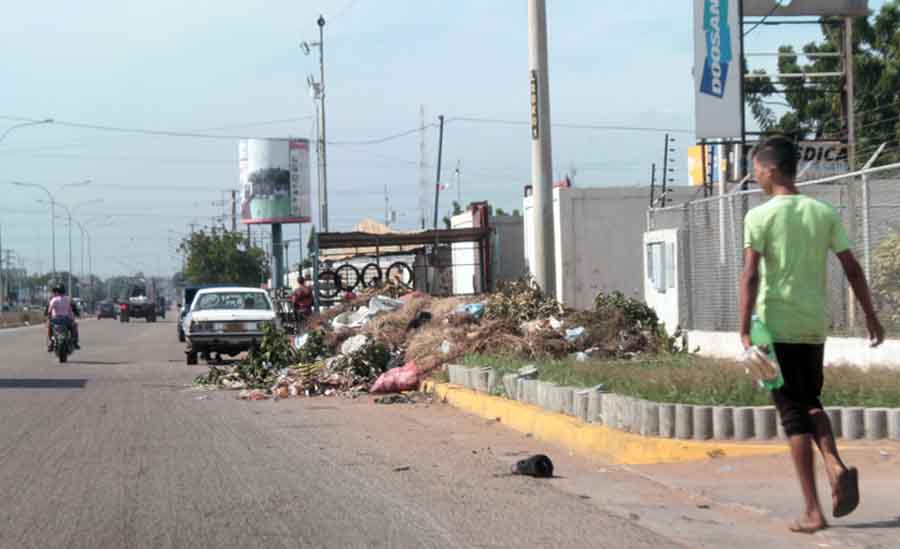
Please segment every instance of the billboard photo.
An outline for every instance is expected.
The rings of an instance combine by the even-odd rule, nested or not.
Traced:
[[[305,139],[242,139],[239,144],[239,164],[241,187],[241,222],[247,224],[305,223],[311,221],[311,195],[309,161],[309,142]]]

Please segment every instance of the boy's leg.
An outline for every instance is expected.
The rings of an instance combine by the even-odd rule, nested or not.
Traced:
[[[812,441],[812,436],[808,434],[797,434],[789,437],[791,453],[803,496],[805,508],[802,517],[791,525],[791,529],[798,532],[813,532],[825,528],[827,525],[819,503],[815,480]]]
[[[822,456],[830,483],[834,489],[838,475],[846,471],[847,467],[840,457],[836,445],[830,420],[827,414],[821,408],[810,410],[810,417],[815,428],[815,442]]]
[[[784,386],[772,392],[773,399],[789,442],[791,453],[804,501],[804,510],[801,518],[791,525],[791,530],[799,532],[811,532],[827,527],[820,505],[816,489],[812,442],[816,437],[817,432],[810,413],[811,408],[822,408],[818,401],[818,396],[821,390],[821,373],[816,374],[816,345],[792,344],[775,343],[775,349],[784,379]]]

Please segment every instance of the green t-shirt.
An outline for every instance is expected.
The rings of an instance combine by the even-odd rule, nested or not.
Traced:
[[[755,312],[767,326],[775,342],[823,344],[826,338],[827,272],[828,250],[839,253],[851,247],[838,213],[827,203],[799,194],[776,196],[748,212],[745,219],[744,246],[760,253],[760,285]]]

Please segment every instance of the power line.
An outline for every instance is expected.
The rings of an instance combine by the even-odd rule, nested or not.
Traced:
[[[53,125],[64,127],[130,134],[175,137],[205,139],[225,139],[229,140],[253,138],[252,136],[209,134],[169,130],[162,130],[94,124],[75,122],[60,120],[54,120]],[[40,120],[34,119],[4,115],[0,115],[0,119],[19,121],[30,121],[37,122]],[[304,120],[309,117],[303,117]]]
[[[583,129],[609,131],[626,131],[645,132],[694,134],[693,130],[678,128],[648,127],[644,126],[614,125],[590,124],[561,123],[553,123],[551,127],[570,129]],[[519,126],[526,125],[530,125],[530,121],[520,120],[514,120],[496,119],[476,117],[452,117],[447,119],[447,122],[463,122]]]
[[[328,141],[328,145],[345,146],[353,146],[372,145],[379,144],[411,135],[420,132],[423,128],[421,127],[417,127],[405,131],[379,138],[357,141]],[[424,128],[433,128],[438,126],[433,123],[426,125]]]
[[[782,3],[781,0],[777,0],[770,11],[760,21],[756,22],[757,23],[742,35],[746,37],[760,26],[764,24],[769,17],[773,15],[776,10],[781,7]]]

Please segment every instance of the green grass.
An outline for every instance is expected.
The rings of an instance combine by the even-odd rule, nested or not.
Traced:
[[[468,355],[462,361],[464,365],[493,367],[501,374],[514,372],[527,363],[538,367],[540,379],[568,386],[587,387],[603,384],[609,391],[659,402],[678,402],[687,404],[749,406],[770,404],[769,393],[758,388],[745,372],[743,366],[737,362],[712,359],[695,355],[679,354],[627,361],[600,360],[579,362],[570,359],[539,362],[526,362],[517,357],[484,355]],[[866,371],[851,367],[826,367],[826,378],[822,401],[828,406],[900,407],[900,372],[877,367]]]

